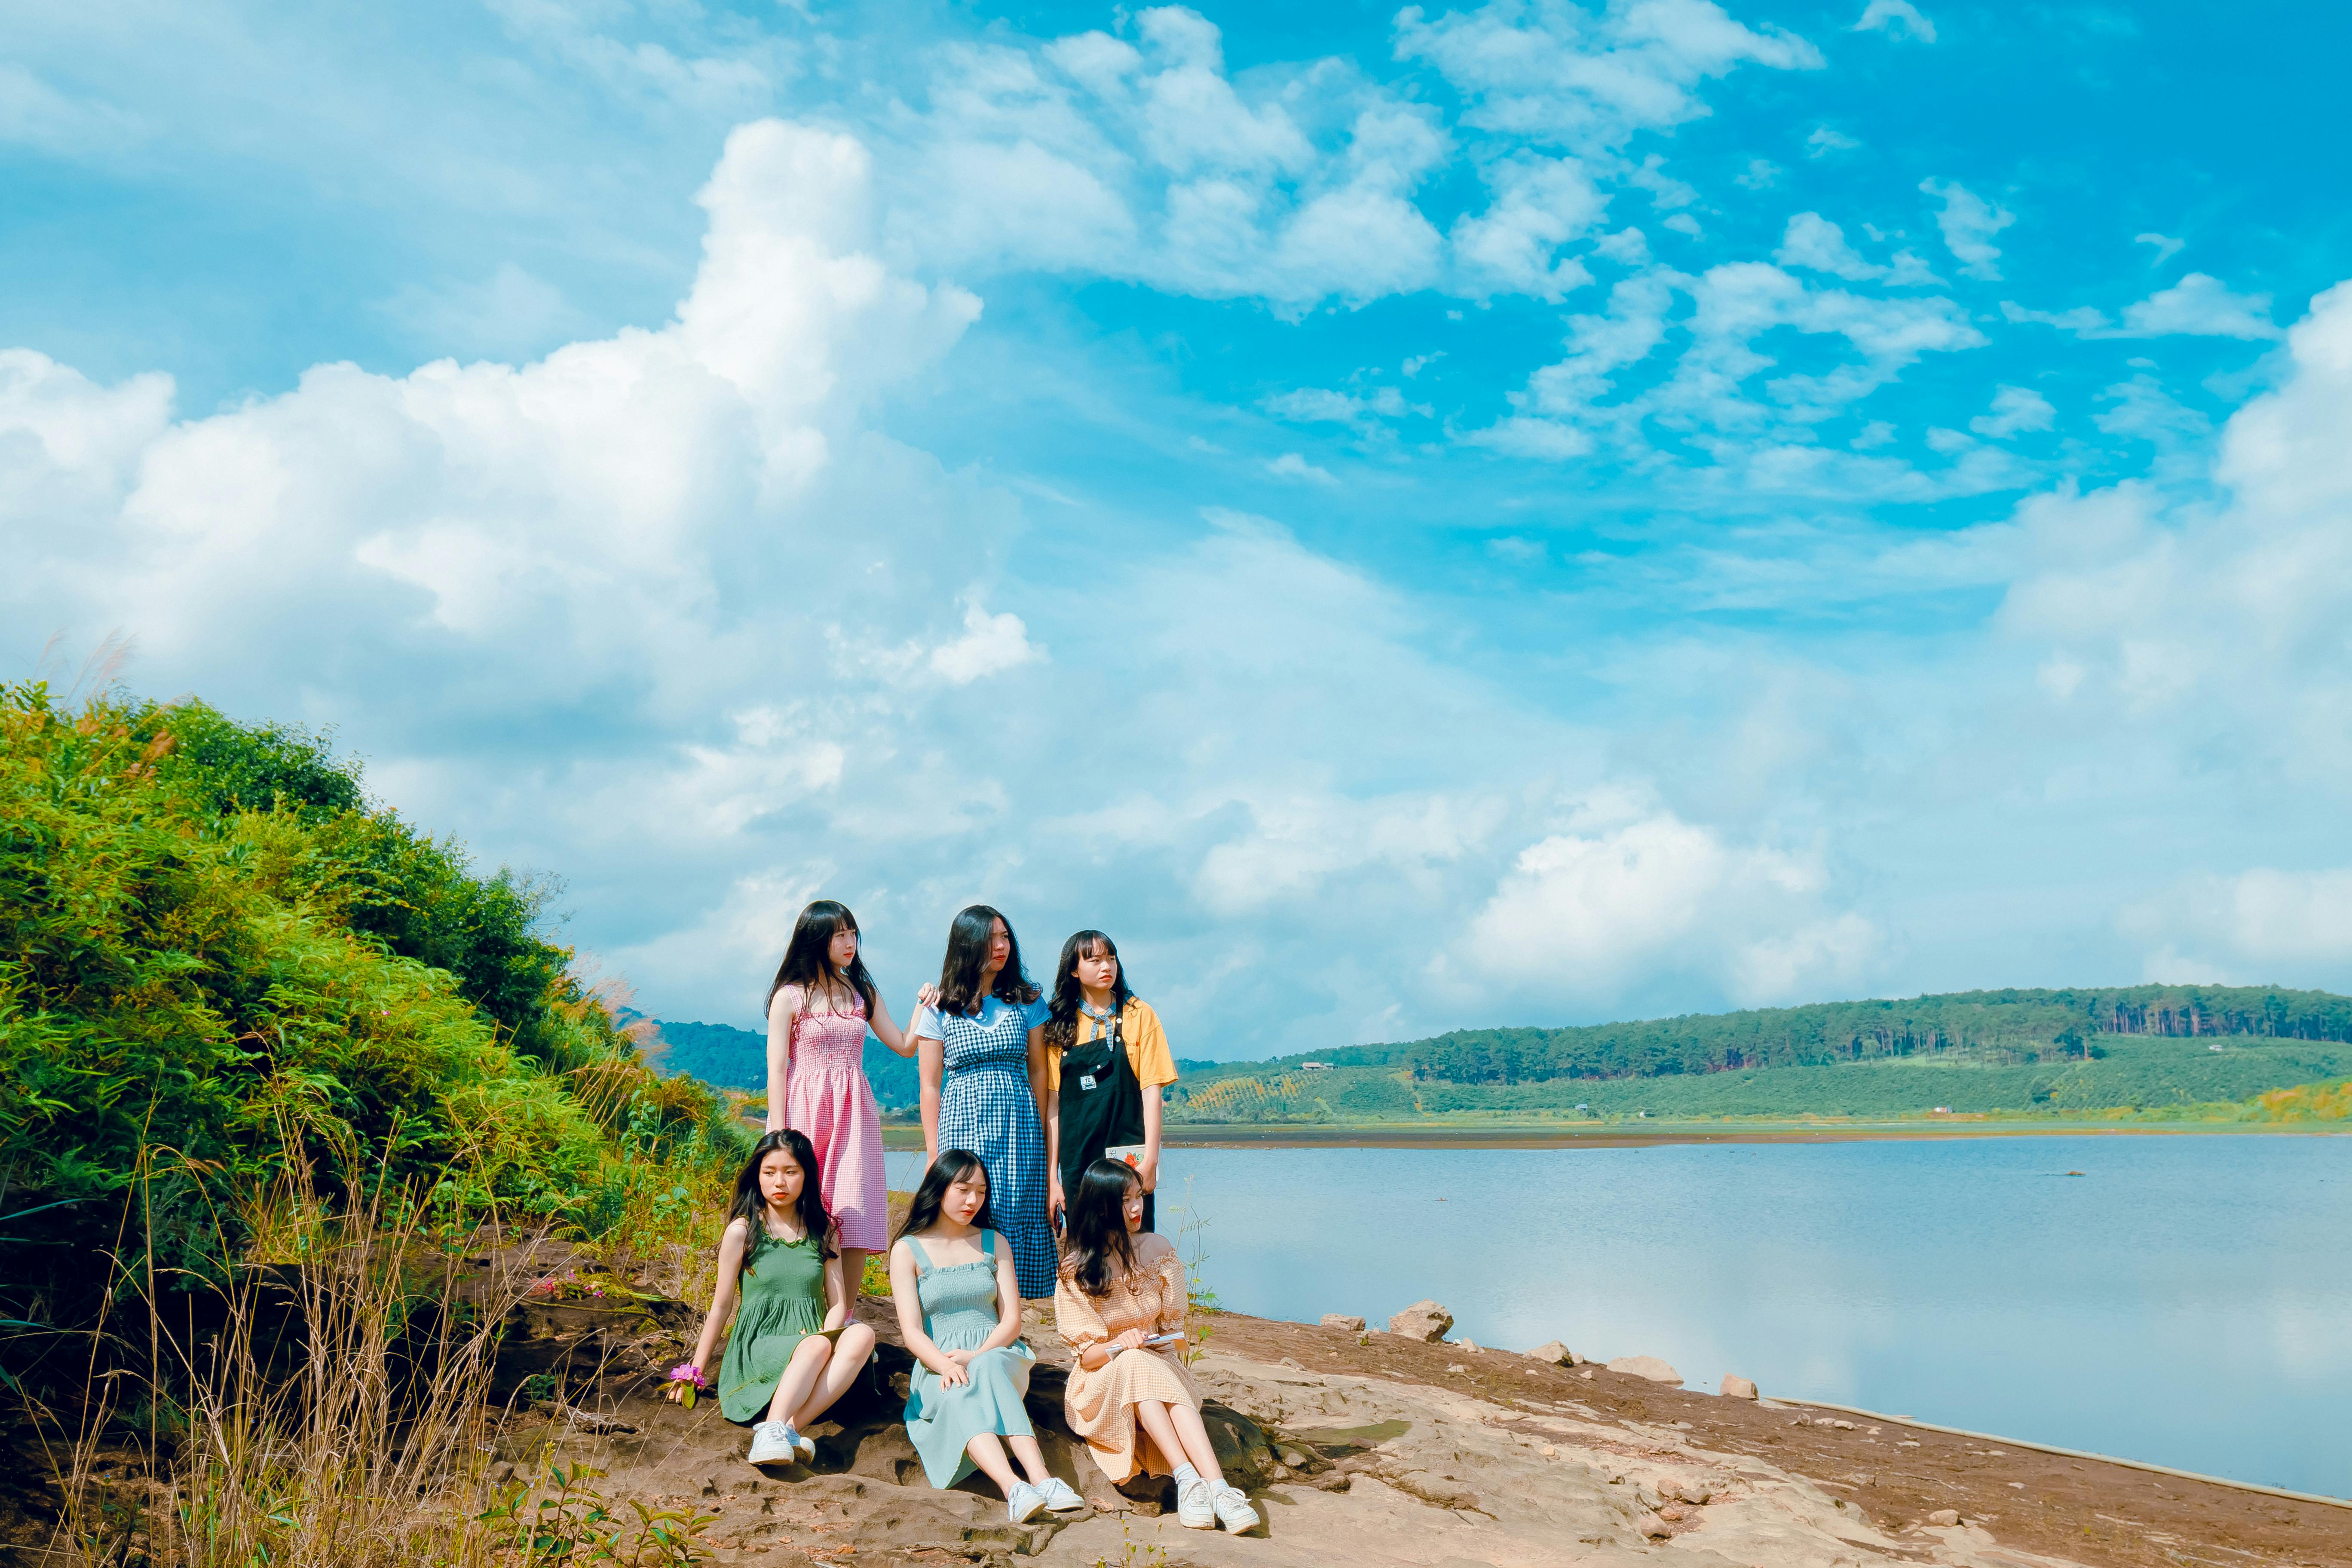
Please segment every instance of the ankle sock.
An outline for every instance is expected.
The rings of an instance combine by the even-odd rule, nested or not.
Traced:
[[[1195,1468],[1188,1463],[1181,1463],[1174,1468],[1173,1477],[1180,1489],[1189,1486],[1202,1479]]]

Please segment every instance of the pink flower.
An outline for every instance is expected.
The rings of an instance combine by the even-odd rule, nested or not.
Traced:
[[[690,1362],[678,1363],[669,1371],[667,1381],[674,1383],[689,1383],[698,1389],[708,1389],[709,1380],[698,1366]]]

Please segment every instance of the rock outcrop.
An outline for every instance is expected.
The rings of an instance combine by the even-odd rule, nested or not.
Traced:
[[[1733,1374],[1726,1374],[1721,1382],[1719,1392],[1725,1397],[1755,1400],[1759,1399],[1759,1392],[1757,1384],[1751,1380]]]
[[[1526,1352],[1531,1358],[1552,1365],[1570,1366],[1580,1364],[1582,1359],[1556,1338]]]
[[[1361,1333],[1366,1331],[1366,1320],[1360,1316],[1333,1313],[1325,1313],[1320,1320],[1321,1325],[1328,1328],[1337,1328],[1349,1332]]]
[[[1434,1342],[1444,1340],[1454,1325],[1454,1319],[1447,1310],[1433,1300],[1423,1299],[1391,1317],[1388,1331],[1401,1337],[1421,1342]]]
[[[1648,1355],[1614,1358],[1606,1363],[1608,1371],[1637,1376],[1657,1382],[1678,1384],[1684,1381],[1680,1373],[1663,1359]]]

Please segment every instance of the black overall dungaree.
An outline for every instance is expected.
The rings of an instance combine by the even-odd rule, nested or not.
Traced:
[[[1063,1048],[1059,1072],[1059,1163],[1066,1202],[1073,1198],[1083,1170],[1112,1145],[1142,1144],[1146,1140],[1142,1111],[1142,1089],[1124,1046],[1121,1015],[1098,1021],[1104,1032],[1094,1040]],[[1141,1230],[1154,1231],[1156,1216],[1154,1194],[1145,1194]]]

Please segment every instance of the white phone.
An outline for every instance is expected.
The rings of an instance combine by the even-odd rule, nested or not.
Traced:
[[[1145,1346],[1160,1345],[1183,1342],[1185,1336],[1181,1333],[1171,1333],[1150,1334],[1142,1342]]]

